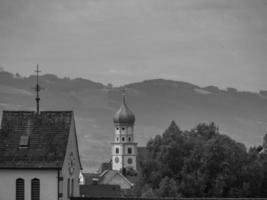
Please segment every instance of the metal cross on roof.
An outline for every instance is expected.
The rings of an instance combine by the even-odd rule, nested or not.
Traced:
[[[36,99],[35,97],[36,103],[36,111],[38,115],[39,113],[39,106],[40,98],[39,94],[40,90],[44,89],[40,87],[39,82],[39,74],[41,71],[39,69],[38,63],[37,66],[35,73],[36,71],[36,85],[34,89],[35,89],[36,93]]]

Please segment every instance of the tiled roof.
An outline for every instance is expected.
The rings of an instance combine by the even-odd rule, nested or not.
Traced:
[[[120,184],[124,180],[128,185],[133,186],[134,184],[132,183],[124,176],[118,171],[112,170],[107,170],[105,171],[101,174],[100,175],[99,184],[110,184],[114,178],[115,176],[119,176],[121,179]]]
[[[95,180],[99,180],[99,178],[100,174],[96,173],[83,173],[84,180],[84,184],[86,185],[90,185],[93,184],[94,180],[97,182],[99,182]]]
[[[110,197],[121,197],[121,193],[120,186],[118,185],[80,185],[80,195],[83,197]]]
[[[0,133],[0,168],[62,168],[66,151],[69,134],[73,115],[73,111],[46,111],[42,112],[38,115],[33,111],[3,111],[2,121]],[[29,136],[29,145],[26,147],[20,147],[21,136]]]

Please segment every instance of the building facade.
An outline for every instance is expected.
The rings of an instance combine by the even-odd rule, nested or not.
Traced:
[[[79,196],[79,177],[81,168],[75,124],[73,111],[46,111],[38,113],[31,111],[3,111],[0,133],[0,199],[7,200],[68,200],[72,196]]]

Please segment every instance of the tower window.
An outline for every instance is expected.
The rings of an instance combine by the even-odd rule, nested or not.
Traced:
[[[128,137],[128,141],[131,142],[131,137]]]
[[[24,189],[25,185],[24,187],[25,184],[24,179],[20,178],[16,179],[16,200],[24,200],[25,198],[25,191],[24,193],[25,187]]]
[[[133,162],[132,158],[130,158],[127,160],[128,164],[132,164]]]
[[[36,178],[35,178],[31,180],[31,200],[40,200],[40,180]]]
[[[119,163],[119,157],[115,157],[115,163]]]
[[[125,137],[122,137],[122,141],[124,142],[125,141]]]
[[[128,154],[132,154],[132,148],[128,148]]]
[[[119,148],[116,148],[115,151],[116,154],[119,154]]]

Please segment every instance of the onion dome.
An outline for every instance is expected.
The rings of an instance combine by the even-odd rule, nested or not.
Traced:
[[[128,124],[133,125],[135,121],[135,116],[132,111],[128,108],[127,103],[126,105],[125,95],[123,95],[122,105],[121,106],[117,112],[116,112],[114,116],[113,121],[116,124]]]

